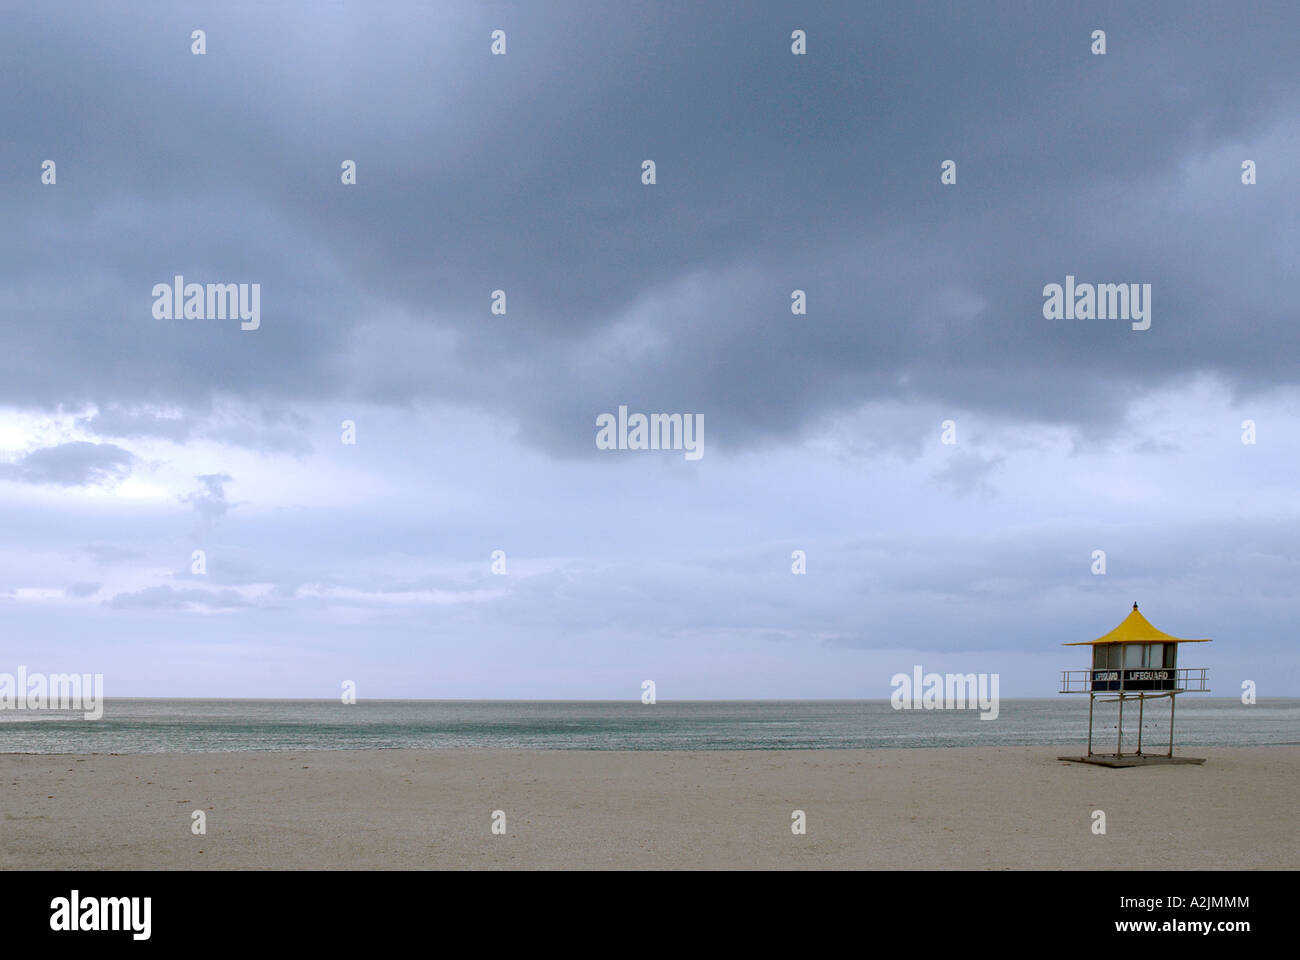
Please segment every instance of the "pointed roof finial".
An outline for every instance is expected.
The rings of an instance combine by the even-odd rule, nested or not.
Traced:
[[[1133,610],[1136,611],[1138,610],[1138,605],[1136,601],[1133,604]]]

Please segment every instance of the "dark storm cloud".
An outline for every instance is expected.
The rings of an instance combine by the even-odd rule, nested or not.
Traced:
[[[527,438],[556,451],[591,452],[595,415],[616,408],[704,411],[713,443],[755,444],[791,436],[822,416],[878,399],[933,402],[1018,419],[1105,428],[1148,387],[1195,372],[1215,372],[1241,391],[1295,383],[1294,228],[1300,17],[1293,5],[1174,5],[1067,12],[1054,7],[712,8],[591,4],[529,7],[121,6],[11,15],[0,48],[13,103],[3,145],[6,287],[0,298],[0,401],[16,404],[98,403],[104,436],[132,427],[110,408],[173,404],[202,420],[222,393],[268,406],[347,398],[399,404],[441,398],[483,406],[521,423]],[[1134,334],[1124,323],[1043,321],[1041,288],[1065,277],[1154,285],[1153,328]],[[236,322],[153,320],[149,290],[177,273],[197,282],[261,282],[263,327],[244,333]],[[1222,158],[1213,193],[1185,203],[1182,164],[1195,157]],[[1242,187],[1235,148],[1275,134],[1276,153],[1258,156],[1260,184]],[[509,55],[488,56],[488,32],[508,30]],[[789,31],[808,30],[809,56],[790,56]],[[507,290],[508,316],[488,315],[489,291]],[[790,316],[793,288],[808,290],[809,316]],[[39,184],[39,162],[58,160],[58,186]],[[341,160],[358,161],[358,186],[338,184]],[[189,54],[189,31],[207,29],[208,55]],[[939,186],[942,159],[958,161],[958,185]],[[1094,28],[1108,30],[1107,56],[1087,53]],[[658,162],[658,185],[639,184],[641,160]],[[233,429],[223,440],[254,446],[263,434]],[[188,425],[134,422],[137,430],[184,431]]]
[[[76,441],[35,450],[11,464],[0,464],[0,478],[30,483],[70,486],[110,483],[126,477],[136,459],[129,451],[112,444],[98,444],[82,441]]]

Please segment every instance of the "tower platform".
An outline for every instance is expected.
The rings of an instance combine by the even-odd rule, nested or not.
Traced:
[[[1109,756],[1096,754],[1089,756],[1061,756],[1056,759],[1063,761],[1091,764],[1115,768],[1155,765],[1188,764],[1200,765],[1206,763],[1205,758],[1200,758],[1181,756],[1155,756],[1137,755]]]

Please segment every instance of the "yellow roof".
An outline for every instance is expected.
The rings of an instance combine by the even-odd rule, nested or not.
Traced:
[[[1153,626],[1139,611],[1135,601],[1131,613],[1112,631],[1094,640],[1068,643],[1062,645],[1092,645],[1126,643],[1167,643],[1210,642],[1208,638],[1196,639],[1177,638],[1164,633]]]

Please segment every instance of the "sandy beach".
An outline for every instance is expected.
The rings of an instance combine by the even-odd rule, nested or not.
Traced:
[[[979,869],[1294,868],[1300,859],[1295,803],[1300,780],[1300,747],[1188,748],[1187,753],[1208,758],[1204,766],[1109,769],[1057,761],[1078,747],[706,752],[618,752],[531,750],[415,750],[113,755],[0,755],[0,869],[450,869],[758,868]],[[807,835],[791,833],[793,810],[806,812]],[[190,832],[195,809],[206,813],[206,836]],[[1094,835],[1092,811],[1105,811],[1106,835]],[[493,812],[505,812],[505,834],[492,834]]]

